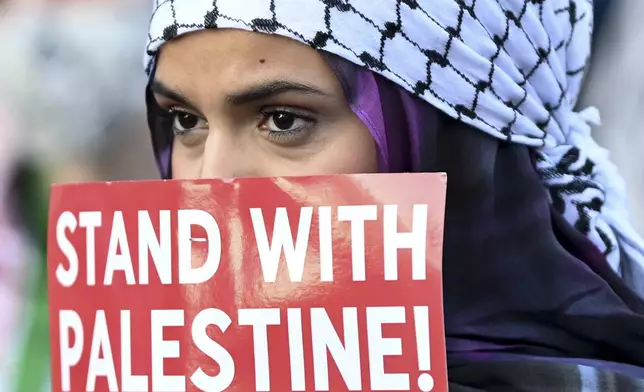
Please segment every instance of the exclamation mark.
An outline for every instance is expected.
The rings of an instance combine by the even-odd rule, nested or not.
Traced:
[[[429,308],[425,306],[420,306],[418,307],[414,307],[414,315],[417,349],[418,367],[421,372],[431,372],[430,338],[429,317]],[[422,373],[418,378],[417,383],[420,390],[424,392],[432,391],[434,384],[433,377],[428,373]]]

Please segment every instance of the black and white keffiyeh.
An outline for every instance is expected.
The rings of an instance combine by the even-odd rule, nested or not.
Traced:
[[[236,28],[286,36],[340,56],[380,74],[448,114],[497,138],[534,147],[539,153],[538,168],[556,209],[580,231],[586,235],[603,251],[614,270],[619,274],[644,272],[644,242],[630,225],[625,186],[616,168],[608,159],[608,152],[597,145],[590,134],[593,125],[599,125],[599,115],[594,107],[577,113],[574,109],[590,53],[593,13],[592,0],[156,0],[151,20],[145,63],[147,72],[151,70],[158,50],[165,42],[181,34],[208,28]]]

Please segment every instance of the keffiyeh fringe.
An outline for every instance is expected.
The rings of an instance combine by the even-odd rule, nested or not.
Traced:
[[[590,54],[593,14],[592,0],[212,0],[156,0],[150,26],[145,62],[148,73],[162,44],[178,35],[206,28],[236,28],[286,36],[335,54],[380,74],[450,115],[497,138],[534,147],[539,151],[538,171],[550,193],[553,206],[575,227],[589,238],[605,255],[612,268],[620,275],[641,271],[644,278],[644,242],[630,225],[624,183],[605,151],[596,144],[590,135],[592,126],[599,124],[598,113],[593,108],[577,114],[574,109]]]

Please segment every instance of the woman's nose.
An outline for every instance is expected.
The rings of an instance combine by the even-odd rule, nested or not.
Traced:
[[[218,178],[229,179],[233,178],[253,176],[255,173],[252,154],[248,154],[249,147],[245,145],[241,137],[234,132],[221,130],[211,130],[205,145],[202,158],[201,170],[199,174],[199,178]]]

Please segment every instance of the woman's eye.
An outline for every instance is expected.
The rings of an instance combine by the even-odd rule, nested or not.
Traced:
[[[176,134],[184,134],[194,129],[203,128],[207,126],[206,120],[195,114],[182,110],[177,109],[173,109],[170,111],[173,117],[173,128]]]
[[[277,112],[267,113],[265,115],[266,120],[263,126],[268,133],[291,133],[300,131],[307,127],[312,121],[300,115],[284,111],[275,111]]]

